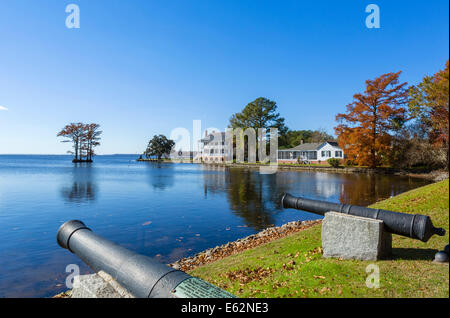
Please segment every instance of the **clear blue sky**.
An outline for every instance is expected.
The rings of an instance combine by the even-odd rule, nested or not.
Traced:
[[[100,123],[104,131],[103,143],[98,152],[102,154],[142,152],[153,134],[169,134],[176,126],[191,129],[193,120],[201,119],[204,127],[225,128],[232,113],[239,111],[249,102],[261,96],[275,100],[290,129],[310,129],[325,128],[332,134],[336,112],[343,112],[355,93],[364,90],[364,81],[390,71],[403,70],[402,80],[416,85],[423,76],[442,69],[449,55],[449,5],[447,0],[410,1],[348,0],[344,1],[180,0],[151,1],[125,0],[39,0],[1,0],[0,5],[0,119],[0,153],[63,154],[69,145],[60,143],[55,134],[67,123],[77,121]],[[81,29],[67,29],[65,7],[71,3],[79,4],[81,12]],[[381,10],[381,29],[367,29],[365,7],[371,3],[377,4]]]

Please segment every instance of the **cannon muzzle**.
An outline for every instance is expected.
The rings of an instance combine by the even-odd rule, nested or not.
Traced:
[[[231,298],[235,296],[217,287],[183,272],[172,268],[146,256],[138,254],[118,245],[94,233],[81,221],[73,220],[63,224],[57,232],[57,241],[59,245],[77,255],[96,272],[101,270],[107,273],[137,298]]]
[[[426,242],[435,234],[441,236],[445,236],[445,229],[434,227],[429,216],[413,214],[402,213],[379,209],[373,209],[365,207],[343,204],[307,199],[299,197],[295,197],[289,194],[283,194],[281,201],[281,205],[285,208],[291,208],[310,212],[321,215],[331,211],[369,218],[383,220],[386,231]]]

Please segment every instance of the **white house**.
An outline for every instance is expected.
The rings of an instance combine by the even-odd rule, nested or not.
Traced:
[[[212,131],[209,135],[207,131],[204,138],[200,140],[200,150],[196,157],[196,160],[202,160],[203,162],[212,163],[225,162],[225,132],[218,132]]]
[[[328,159],[333,158],[344,159],[344,151],[340,148],[336,142],[325,142],[321,143],[303,143],[296,147],[289,149],[278,149],[278,163],[296,163],[300,162],[313,163],[321,163],[326,164]]]

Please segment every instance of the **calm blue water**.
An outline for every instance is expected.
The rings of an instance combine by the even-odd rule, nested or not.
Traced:
[[[256,232],[272,225],[278,225],[295,220],[318,219],[316,215],[294,210],[281,210],[278,203],[280,193],[286,191],[292,194],[337,202],[366,205],[426,184],[425,180],[404,177],[339,174],[304,172],[279,172],[274,175],[260,175],[257,170],[216,168],[194,164],[174,164],[138,163],[135,155],[97,156],[93,164],[73,164],[69,156],[2,156],[0,158],[0,297],[48,297],[65,290],[65,269],[68,264],[79,264],[84,274],[90,271],[77,257],[59,247],[56,242],[56,233],[61,224],[72,219],[79,219],[99,234],[137,252],[156,258],[163,262],[169,262]]]

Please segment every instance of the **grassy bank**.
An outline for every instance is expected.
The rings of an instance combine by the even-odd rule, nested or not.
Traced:
[[[434,236],[426,243],[395,235],[393,237],[393,259],[376,262],[380,269],[380,288],[367,288],[365,282],[367,277],[366,266],[374,262],[330,259],[322,259],[321,254],[321,226],[315,226],[306,230],[204,266],[195,269],[189,273],[219,286],[240,297],[449,297],[449,265],[436,264],[432,262],[435,253],[449,243],[449,180],[440,182],[417,189],[371,206],[396,211],[429,215],[436,226],[446,228],[447,234],[443,237]]]

